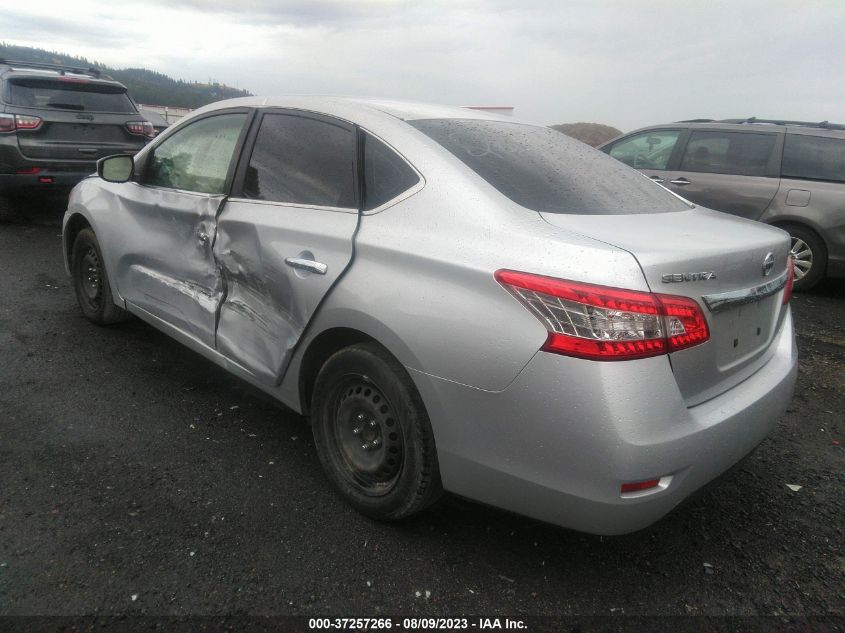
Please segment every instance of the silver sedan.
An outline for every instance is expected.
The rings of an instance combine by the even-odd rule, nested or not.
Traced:
[[[790,310],[789,236],[781,230],[692,205],[619,162],[553,130],[464,109],[396,102],[331,98],[246,98],[205,106],[166,131],[135,156],[111,156],[73,190],[64,222],[65,259],[83,314],[96,324],[109,325],[136,316],[310,418],[318,454],[330,481],[351,505],[375,519],[401,519],[434,503],[444,490],[556,524],[594,533],[624,533],[647,526],[751,452],[768,435],[790,400],[798,366]]]

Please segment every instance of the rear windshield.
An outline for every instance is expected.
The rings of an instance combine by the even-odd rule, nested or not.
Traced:
[[[500,192],[516,203],[535,211],[564,214],[613,215],[682,211],[691,208],[678,198],[633,169],[599,151],[548,128],[514,123],[468,119],[428,119],[408,122],[453,154]]]
[[[46,109],[57,109],[79,111],[123,113],[135,113],[136,109],[123,87],[117,85],[89,84],[67,81],[37,79],[18,79],[8,84],[7,102],[13,105]]]

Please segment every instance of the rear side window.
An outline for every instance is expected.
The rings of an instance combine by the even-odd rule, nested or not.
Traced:
[[[712,131],[692,131],[680,165],[681,171],[754,176],[767,176],[770,159],[775,147],[776,135],[734,132]]]
[[[552,129],[515,123],[469,119],[428,119],[408,122],[437,142],[513,202],[535,211],[567,214],[612,215],[682,211],[691,207],[640,173],[605,154]]]
[[[356,208],[355,183],[355,137],[353,127],[299,115],[270,113],[264,114],[244,179],[243,196],[252,199],[328,207]]]
[[[365,193],[364,210],[370,210],[376,208],[396,197],[419,182],[419,176],[407,163],[392,150],[376,138],[368,134],[364,134],[364,163]]]
[[[46,80],[40,79],[19,79],[9,82],[7,100],[12,105],[44,109],[53,109],[96,112],[127,113],[137,113],[136,109],[123,87],[115,85],[92,84]]]
[[[167,138],[154,148],[145,176],[144,184],[209,194],[222,194],[225,190],[225,185],[234,152],[247,115],[243,113],[232,113],[208,117],[190,124]]]
[[[845,182],[845,139],[787,134],[785,141],[782,171],[784,177]]]
[[[614,144],[609,152],[611,156],[632,167],[639,169],[665,170],[680,135],[680,130],[657,130],[636,135],[622,140]]]

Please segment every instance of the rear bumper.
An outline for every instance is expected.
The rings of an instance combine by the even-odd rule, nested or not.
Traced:
[[[760,370],[728,391],[702,404],[687,409],[677,388],[667,356],[611,364],[586,361],[539,352],[505,391],[487,392],[411,371],[429,410],[434,429],[444,487],[450,491],[501,508],[585,532],[617,535],[650,526],[695,491],[741,460],[768,435],[790,402],[797,373],[797,357],[791,317],[788,313],[776,340],[774,356]],[[621,484],[661,477],[664,489],[622,497]]]

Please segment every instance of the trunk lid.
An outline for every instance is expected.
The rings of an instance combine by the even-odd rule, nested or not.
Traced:
[[[783,290],[779,289],[766,295],[776,287],[785,273],[789,246],[789,236],[779,229],[702,208],[687,211],[649,215],[570,215],[542,213],[543,218],[550,224],[597,239],[630,252],[639,263],[652,292],[692,298],[700,304],[708,322],[710,341],[669,355],[677,383],[688,406],[699,404],[731,388],[759,369],[773,353],[772,344],[785,314],[782,305]],[[774,262],[768,273],[764,275],[764,261],[771,252]]]

